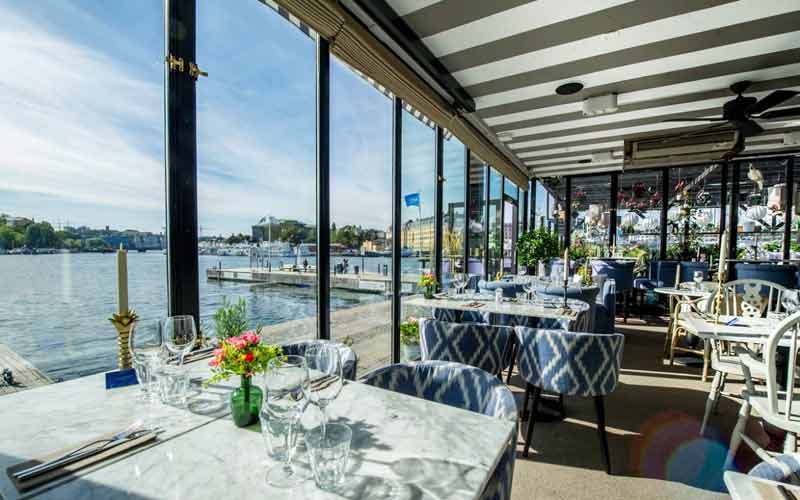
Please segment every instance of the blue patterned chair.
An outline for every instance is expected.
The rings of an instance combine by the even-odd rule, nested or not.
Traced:
[[[479,368],[492,374],[499,375],[510,363],[510,341],[515,334],[510,327],[496,326],[485,324],[463,324],[443,322],[432,319],[419,319],[421,356],[423,361],[431,360],[448,361],[461,363]]]
[[[462,364],[440,361],[422,361],[424,362],[390,365],[370,372],[361,381],[366,384],[483,414],[491,417],[505,419],[516,423],[518,416],[514,397],[510,389],[494,376],[480,369]],[[480,498],[484,500],[510,500],[516,450],[516,427],[507,448]]]
[[[604,396],[612,392],[617,384],[621,365],[624,342],[624,336],[620,334],[598,334],[567,332],[559,330],[541,330],[518,327],[515,330],[519,345],[518,361],[520,376],[526,383],[525,407],[532,393],[532,401],[523,455],[528,456],[537,409],[542,391],[554,392],[564,396],[593,397],[597,416],[598,433],[606,472],[611,473],[609,453],[605,427]]]
[[[734,265],[736,280],[749,279],[756,279],[778,284],[788,289],[792,289],[796,287],[796,276],[799,268],[795,265],[770,264],[766,263],[759,264],[753,263],[737,263]]]
[[[496,289],[501,289],[504,297],[509,298],[515,298],[517,293],[523,291],[523,287],[510,281],[489,281],[481,280],[478,285],[480,292],[485,293],[494,294]]]
[[[602,275],[610,279],[614,279],[616,287],[616,294],[623,294],[623,318],[627,323],[629,299],[633,289],[634,277],[634,270],[636,262],[632,260],[596,259],[590,261],[593,275]]]
[[[325,341],[326,340],[313,340],[311,341],[303,341],[292,343],[282,344],[281,347],[284,355],[291,355],[304,356],[309,346],[313,345],[329,343],[338,347],[339,353],[341,358],[342,364],[343,377],[348,380],[356,380],[357,366],[358,361],[356,353],[349,347],[341,343]]]
[[[771,457],[771,461],[765,461],[758,464],[748,473],[749,476],[785,483],[800,485],[800,453],[786,453]]]
[[[596,331],[595,329],[596,307],[600,290],[599,286],[587,286],[579,287],[572,285],[567,288],[566,293],[567,298],[579,300],[589,304],[589,309],[588,318],[585,331],[592,332]],[[541,285],[534,288],[537,296],[543,295],[561,298],[566,294],[563,286],[553,285]],[[535,328],[559,328],[542,325],[511,325],[514,326],[527,326]]]
[[[444,308],[433,308],[432,313],[434,319],[441,321],[452,323],[487,323],[486,319],[482,312],[478,311],[466,311]]]

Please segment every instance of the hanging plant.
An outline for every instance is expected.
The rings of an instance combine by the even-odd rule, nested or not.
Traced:
[[[633,196],[636,198],[640,198],[644,197],[647,193],[647,189],[644,183],[640,181],[637,182],[632,185]]]

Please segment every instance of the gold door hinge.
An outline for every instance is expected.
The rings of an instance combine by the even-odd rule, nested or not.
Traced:
[[[198,66],[193,62],[189,62],[189,75],[196,81],[198,78],[198,76],[208,77],[208,72],[200,70]]]
[[[166,62],[168,63],[170,70],[175,71],[184,72],[184,62],[183,58],[177,58],[170,53],[166,58]]]

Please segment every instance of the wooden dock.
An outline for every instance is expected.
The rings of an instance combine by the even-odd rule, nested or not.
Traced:
[[[4,344],[0,344],[0,373],[6,368],[11,370],[13,375],[14,381],[14,385],[7,385],[0,376],[0,396],[17,392],[52,383],[52,381],[41,371]]]
[[[208,268],[205,273],[208,281],[231,281],[264,284],[275,284],[293,286],[315,286],[317,278],[315,272],[307,272],[247,267],[243,268]],[[331,274],[330,287],[335,288],[370,293],[387,294],[391,292],[391,276],[372,272],[363,272],[359,274],[352,273],[338,274]],[[417,289],[418,275],[402,275],[401,279],[402,293],[414,293]]]

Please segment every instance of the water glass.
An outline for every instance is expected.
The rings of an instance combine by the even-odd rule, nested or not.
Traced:
[[[163,346],[163,334],[161,322],[156,320],[139,320],[132,325],[128,341],[134,368],[145,399],[152,402],[157,396],[154,386],[154,375],[160,368],[166,360],[166,353]]]
[[[693,281],[694,281],[696,286],[696,290],[701,290],[702,288],[702,284],[704,280],[704,275],[703,271],[697,270],[698,271],[694,271],[693,277]]]
[[[178,356],[179,364],[183,364],[184,356],[194,348],[197,338],[197,332],[193,316],[189,315],[181,315],[177,316],[170,316],[164,322],[164,344],[171,354]]]
[[[157,378],[160,396],[161,401],[165,404],[184,408],[190,386],[190,379],[188,370],[182,366],[166,365],[157,373]]]
[[[294,469],[291,462],[297,442],[297,432],[298,422],[308,402],[305,395],[308,391],[309,375],[305,359],[300,356],[283,356],[271,360],[268,364],[264,377],[264,398],[260,418],[262,432],[269,456],[282,463],[270,468],[267,472],[266,480],[268,484],[281,488],[290,488],[303,480],[303,476]]]
[[[320,488],[324,490],[334,489],[344,482],[347,466],[352,437],[352,431],[349,426],[339,423],[330,423],[325,426],[319,426],[307,432],[305,436],[306,446],[308,450],[309,460],[316,484]]]

